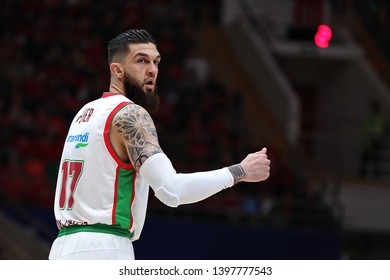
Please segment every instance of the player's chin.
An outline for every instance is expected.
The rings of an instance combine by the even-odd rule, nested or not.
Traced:
[[[145,93],[149,95],[155,95],[156,93],[156,91],[155,90],[147,89],[149,90],[145,90]]]

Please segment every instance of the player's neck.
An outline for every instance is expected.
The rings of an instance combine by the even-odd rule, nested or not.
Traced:
[[[109,87],[109,92],[112,93],[118,93],[124,95],[124,93],[123,86],[120,86],[113,83],[111,83]]]

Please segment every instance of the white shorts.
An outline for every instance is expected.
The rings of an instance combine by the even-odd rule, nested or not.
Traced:
[[[88,232],[79,232],[56,238],[52,245],[49,256],[49,260],[135,260],[133,245],[129,238],[106,233]]]

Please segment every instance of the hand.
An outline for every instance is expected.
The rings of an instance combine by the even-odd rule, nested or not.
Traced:
[[[245,174],[243,178],[239,181],[252,182],[257,182],[266,180],[270,174],[270,165],[271,161],[268,158],[266,153],[268,149],[264,148],[262,150],[254,153],[248,154],[247,156],[240,164]]]

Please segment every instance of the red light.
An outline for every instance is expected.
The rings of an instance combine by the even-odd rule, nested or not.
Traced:
[[[329,41],[331,40],[332,36],[332,31],[330,27],[326,25],[319,25],[318,28],[317,32],[315,35],[314,41],[317,47],[322,48],[328,48],[329,46]]]

